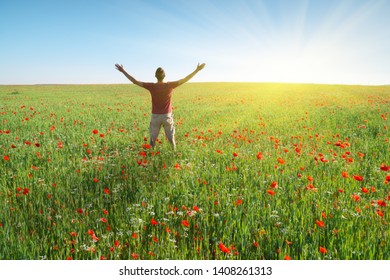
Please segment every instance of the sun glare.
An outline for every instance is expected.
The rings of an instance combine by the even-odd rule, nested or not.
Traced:
[[[257,46],[242,54],[242,69],[246,69],[245,78],[253,81],[272,82],[315,83],[344,83],[348,84],[359,83],[375,82],[375,77],[366,74],[368,67],[373,68],[375,63],[365,58],[381,46],[373,46],[373,41],[364,41],[360,31],[364,27],[364,22],[372,16],[372,12],[377,10],[379,6],[355,8],[342,3],[327,11],[327,16],[315,21],[308,14],[309,1],[301,2],[301,6],[296,8],[295,16],[291,16],[287,11],[283,11],[279,19],[270,19],[273,15],[269,12],[263,21],[256,18],[256,13],[252,13],[250,19],[245,19],[249,26],[253,26],[247,30]],[[262,10],[257,13],[264,15],[268,12],[264,6],[258,6]],[[348,9],[349,13],[345,13]]]

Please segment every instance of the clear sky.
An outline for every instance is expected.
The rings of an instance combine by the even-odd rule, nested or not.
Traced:
[[[123,64],[126,70],[139,81],[155,81],[154,70],[160,66],[166,70],[166,81],[181,79],[194,70],[198,62],[206,62],[206,68],[192,79],[193,83],[209,81],[327,83],[358,84],[390,84],[390,0],[384,0],[214,0],[20,0],[0,0],[0,84],[34,84],[65,83],[85,84],[96,83],[127,83],[126,78],[113,67],[115,63]]]

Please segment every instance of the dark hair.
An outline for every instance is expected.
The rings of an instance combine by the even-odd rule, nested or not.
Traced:
[[[158,67],[155,73],[155,77],[160,81],[162,81],[165,77],[165,70],[164,72],[163,68],[159,67],[159,69]]]

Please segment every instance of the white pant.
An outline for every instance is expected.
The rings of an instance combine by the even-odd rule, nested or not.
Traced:
[[[173,114],[171,113],[167,113],[169,114],[152,114],[151,119],[149,131],[150,131],[150,144],[153,148],[155,146],[155,142],[159,134],[162,125],[164,127],[166,138],[167,136],[168,141],[172,144],[174,149],[175,149],[176,146],[175,141],[175,130],[173,118]]]

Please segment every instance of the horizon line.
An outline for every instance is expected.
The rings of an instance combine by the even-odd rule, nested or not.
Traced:
[[[355,86],[390,86],[390,83],[378,84],[367,84],[361,83],[363,84],[355,83],[330,83],[308,82],[286,82],[256,81],[200,81],[198,82],[187,82],[186,84],[214,83],[224,83],[247,84],[251,83],[262,84],[281,84],[304,85],[334,85]],[[0,84],[0,86],[59,86],[86,85],[84,86],[93,85],[135,85],[130,82],[128,83],[46,83],[28,84],[30,83],[22,84]]]

